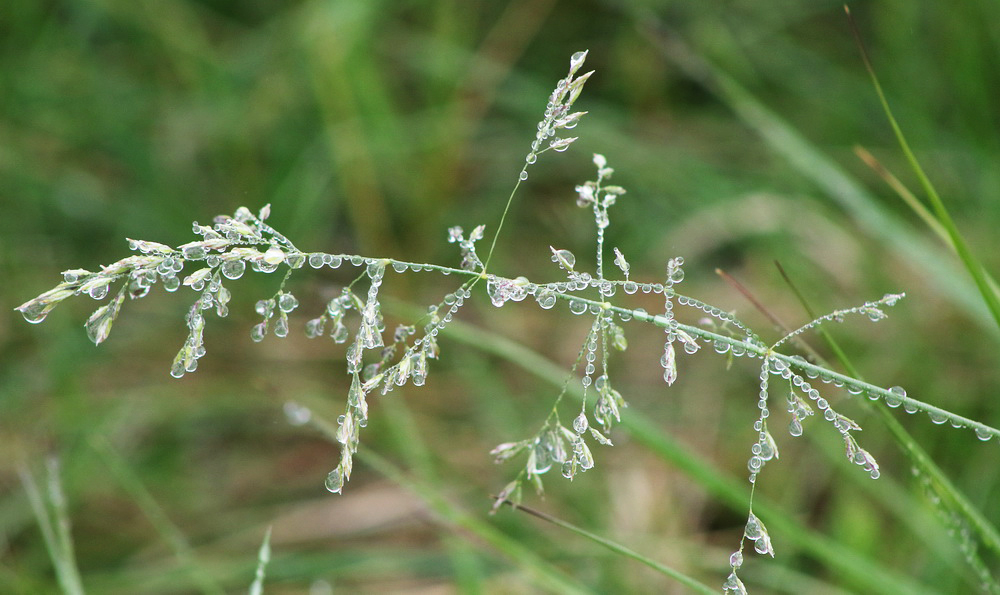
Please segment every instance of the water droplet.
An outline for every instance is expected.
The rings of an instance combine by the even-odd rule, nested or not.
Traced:
[[[200,260],[206,257],[207,253],[204,247],[199,245],[191,245],[183,248],[182,253],[184,258],[188,260]]]
[[[289,331],[289,328],[287,316],[283,311],[275,323],[273,331],[274,335],[280,338],[283,338],[287,336]]]
[[[258,300],[255,305],[255,309],[256,313],[262,316],[270,317],[273,311],[275,305],[273,300]]]
[[[342,262],[342,257],[328,254],[324,254],[323,259],[325,264],[330,268],[335,269],[341,266]]]
[[[584,313],[588,310],[588,306],[585,302],[577,300],[570,300],[569,307],[570,311],[574,314],[579,315]]]
[[[527,180],[528,176],[528,175],[527,171],[523,170],[520,173],[519,178],[522,182],[523,181]]]
[[[172,366],[170,372],[171,376],[175,378],[179,378],[183,377],[186,372],[182,358],[181,360],[176,360]]]
[[[262,322],[255,325],[251,330],[251,339],[255,342],[261,342],[264,338],[267,329],[266,324]]]
[[[749,539],[755,541],[761,538],[763,534],[761,525],[756,516],[752,513],[750,513],[745,529],[744,536]]]
[[[246,265],[244,261],[240,260],[230,260],[223,263],[221,267],[222,274],[229,279],[237,279],[241,277],[245,271]]]
[[[588,428],[588,421],[585,413],[581,412],[573,421],[573,427],[574,431],[578,434],[583,434]]]
[[[277,301],[278,308],[282,311],[287,313],[293,311],[298,305],[298,301],[291,293],[282,293],[279,297]]]
[[[67,270],[62,273],[64,282],[69,283],[75,283],[79,280],[82,275],[89,274],[88,272],[81,269],[76,269],[74,270]]]
[[[576,473],[577,466],[575,460],[571,460],[563,463],[561,467],[561,474],[567,479],[572,480]]]
[[[756,552],[763,555],[767,554],[774,555],[771,544],[770,539],[766,534],[760,538],[756,540],[754,544],[754,548]]]
[[[883,319],[887,317],[885,313],[877,308],[872,307],[868,308],[866,313],[871,321],[876,322]]]
[[[309,320],[306,324],[306,336],[309,338],[316,338],[322,335],[325,327],[326,318],[323,316]]]
[[[738,550],[731,554],[730,559],[730,565],[734,568],[738,568],[742,565],[743,561],[743,557],[742,552]]]
[[[100,300],[104,298],[108,294],[109,288],[109,282],[103,282],[105,283],[97,284],[90,288],[88,292],[91,297],[96,300]]]
[[[727,578],[723,586],[724,588],[724,595],[728,595],[732,593],[735,595],[747,595],[747,591],[741,579],[737,576],[735,572],[732,572]]]
[[[894,408],[898,407],[902,402],[902,398],[906,396],[906,392],[901,386],[893,386],[888,389],[888,394],[885,398],[885,402],[887,406]]]
[[[164,276],[162,280],[162,284],[165,290],[169,292],[174,292],[180,287],[181,283],[180,279],[174,275]]]
[[[555,292],[545,289],[536,293],[536,300],[540,307],[544,309],[550,309],[555,305],[557,298]]]
[[[975,433],[978,439],[982,441],[988,441],[992,436],[991,432],[990,432],[984,428],[976,428]]]
[[[556,263],[562,268],[568,271],[572,271],[576,262],[575,256],[569,250],[558,250],[552,247],[550,247],[552,254],[551,260]]]
[[[40,300],[32,300],[17,308],[21,313],[25,320],[30,323],[35,324],[41,323],[46,317],[49,312],[53,309],[57,302],[47,302]]]
[[[344,479],[339,467],[329,473],[325,481],[325,486],[327,490],[333,493],[341,493],[344,485]]]
[[[278,266],[277,264],[272,264],[262,259],[258,260],[254,260],[252,264],[254,270],[259,272],[268,273],[274,272]]]

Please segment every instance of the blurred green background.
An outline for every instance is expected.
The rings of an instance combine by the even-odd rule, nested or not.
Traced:
[[[668,257],[686,257],[685,293],[734,312],[771,341],[781,336],[715,269],[735,275],[792,328],[809,320],[773,266],[778,259],[818,311],[853,306],[895,290],[909,295],[877,325],[855,320],[832,329],[866,379],[986,423],[1000,425],[998,334],[951,254],[851,149],[860,143],[916,190],[875,97],[839,2],[372,1],[8,0],[0,10],[0,306],[0,580],[5,594],[57,591],[56,577],[16,469],[23,464],[40,478],[46,457],[59,457],[82,582],[90,593],[239,592],[249,587],[265,528],[274,526],[267,593],[501,593],[546,591],[535,564],[603,593],[686,592],[665,577],[571,534],[507,509],[488,518],[489,497],[515,475],[517,465],[493,466],[488,449],[537,432],[558,390],[506,358],[446,337],[425,388],[406,387],[374,401],[364,446],[405,471],[403,486],[360,459],[342,497],[325,493],[322,479],[338,460],[337,447],[312,427],[289,425],[282,408],[292,400],[331,420],[342,411],[347,386],[341,349],[297,334],[252,344],[253,303],[277,290],[277,275],[250,275],[234,285],[230,317],[210,318],[199,372],[174,381],[167,370],[184,337],[189,290],[127,303],[110,339],[97,349],[81,327],[95,305],[85,298],[67,301],[40,326],[27,325],[12,308],[57,284],[62,269],[98,267],[127,255],[126,236],[177,245],[191,240],[190,222],[272,203],[272,224],[302,248],[458,264],[457,248],[445,241],[450,225],[494,229],[552,89],[575,50],[590,49],[586,69],[596,69],[576,107],[589,111],[569,152],[543,155],[522,187],[491,268],[499,274],[558,280],[547,246],[573,249],[582,263],[592,263],[593,221],[574,206],[573,186],[592,177],[591,152],[603,152],[628,194],[614,207],[607,241],[630,258],[634,279],[660,280]],[[630,349],[613,361],[613,380],[653,439],[618,428],[614,448],[595,448],[597,468],[572,482],[548,476],[545,500],[528,494],[525,502],[719,587],[746,517],[746,472],[757,393],[755,364],[701,354],[680,359],[680,380],[668,390],[661,380],[662,331],[629,324]],[[800,440],[777,434],[781,457],[762,472],[756,496],[770,508],[776,560],[750,556],[741,574],[753,593],[872,592],[863,564],[927,592],[975,592],[979,584],[949,532],[961,534],[936,507],[877,417],[834,389],[826,397],[865,428],[858,438],[880,461],[884,477],[876,482],[845,461],[834,429],[814,417]],[[959,3],[891,0],[851,6],[896,115],[973,249],[993,272],[1000,266],[995,234],[1000,220],[999,5],[982,0]],[[998,446],[898,410],[899,419],[988,520],[1000,522]],[[460,312],[462,322],[521,343],[568,371],[589,324],[563,311],[543,312],[527,302],[494,309],[482,294]],[[299,329],[346,280],[342,274],[302,270],[288,286],[303,301],[293,321]],[[455,278],[388,275],[382,293],[423,308],[457,286]],[[793,520],[823,542],[818,553],[779,527],[775,515]],[[695,458],[689,467],[649,444],[666,439]],[[499,530],[493,542],[443,510]],[[657,312],[663,304],[639,296],[625,303]],[[774,401],[778,428],[787,423],[780,400]],[[727,501],[714,478],[737,490]]]

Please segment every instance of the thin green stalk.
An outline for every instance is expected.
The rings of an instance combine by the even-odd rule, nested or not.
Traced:
[[[889,185],[897,194],[947,247],[954,251],[955,246],[946,229],[924,205],[917,198],[908,188],[868,151],[857,145],[854,149],[856,155]],[[995,295],[1000,295],[1000,286],[992,275],[984,270],[984,275],[991,291]]]
[[[998,328],[1000,328],[1000,299],[990,286],[983,266],[972,252],[953,220],[938,192],[917,160],[893,114],[878,78],[867,54],[865,47],[849,9],[845,4],[845,10],[865,67],[871,79],[881,105],[901,149],[929,200],[939,223],[944,227],[958,256],[973,279]]]
[[[263,595],[264,590],[263,586],[266,568],[271,559],[271,552],[270,541],[272,529],[269,525],[266,531],[258,553],[258,563],[255,574],[255,578],[249,589],[249,595]]]
[[[718,593],[717,589],[708,586],[700,581],[649,558],[616,542],[593,533],[556,517],[534,509],[520,505],[514,506],[508,501],[504,502],[519,512],[528,514],[583,537],[606,548],[615,553],[638,562],[668,577],[697,592],[713,595]]]
[[[762,358],[766,356],[821,379],[825,382],[841,386],[848,386],[860,392],[866,393],[871,399],[887,399],[891,402],[898,402],[907,411],[923,411],[933,418],[942,419],[949,422],[956,428],[967,428],[973,430],[981,440],[1000,439],[1000,429],[988,425],[905,395],[901,395],[884,388],[806,361],[801,358],[774,351],[767,347],[746,341],[741,338],[723,335],[695,326],[670,321],[660,315],[652,315],[643,310],[636,310],[611,305],[606,302],[579,297],[557,294],[558,299],[578,302],[597,308],[611,311],[630,319],[650,323],[662,328],[673,325],[693,336],[714,344],[725,344],[730,349],[735,346],[744,350],[749,356]]]
[[[503,228],[507,216],[517,191],[521,183],[520,176],[509,196],[506,203],[496,230],[493,236],[489,250],[483,266],[483,274],[487,271],[493,254],[500,234]],[[524,172],[528,169],[526,164],[521,171]]]
[[[43,497],[40,489],[30,471],[23,465],[18,465],[18,474],[42,534],[45,545],[55,569],[57,580],[63,592],[69,595],[83,595],[84,589],[76,562],[65,495],[60,480],[58,459],[52,458],[47,461],[47,498]]]

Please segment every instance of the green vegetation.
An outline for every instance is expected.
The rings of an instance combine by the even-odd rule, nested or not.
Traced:
[[[400,591],[443,584],[465,592],[644,592],[721,586],[743,531],[770,558],[750,553],[733,563],[751,592],[959,592],[997,589],[996,406],[995,256],[989,247],[997,219],[991,73],[980,56],[993,50],[988,5],[947,9],[922,4],[854,8],[881,83],[875,95],[839,6],[700,9],[649,6],[641,15],[595,6],[584,11],[531,2],[476,7],[441,2],[398,5],[308,2],[287,6],[109,2],[46,5],[16,1],[4,18],[2,125],[11,139],[0,161],[10,202],[3,224],[4,299],[11,309],[49,285],[62,269],[118,261],[123,237],[151,238],[117,274],[146,266],[211,296],[210,310],[192,309],[187,287],[170,300],[136,280],[110,286],[110,298],[81,333],[77,323],[91,314],[86,298],[69,300],[41,326],[3,325],[5,366],[0,398],[8,464],[0,585],[5,592],[218,592],[261,587],[267,592]],[[581,45],[596,73],[575,108],[589,111],[567,155],[545,155],[504,206],[554,74]],[[510,482],[518,466],[487,464],[496,443],[535,437],[574,445],[562,471],[573,483],[547,475],[545,500]],[[113,270],[72,273],[62,287],[101,296]],[[525,481],[548,466],[515,442],[494,449],[500,459],[519,453]],[[381,328],[417,323],[400,331],[382,369],[374,370]],[[203,242],[188,244],[191,220],[237,211],[216,230],[195,226]],[[485,516],[503,485],[537,516],[502,507]],[[218,254],[206,273],[164,274],[180,259],[200,261]],[[781,338],[815,317],[809,310],[834,311],[820,331]],[[770,382],[770,417],[756,396],[761,356]],[[335,334],[347,308],[345,343],[305,340],[305,334]],[[608,203],[608,160],[628,194]],[[791,438],[784,400],[791,384],[805,400],[795,407]],[[670,353],[697,340],[726,357]],[[882,163],[870,170],[849,149],[863,143]],[[594,286],[587,300],[570,297],[566,281]],[[845,439],[801,408],[811,400]],[[34,319],[63,294],[21,308]],[[382,397],[381,392],[393,372],[411,382]],[[229,230],[250,244],[210,245]],[[439,323],[410,304],[439,303]],[[367,420],[355,463],[351,446]],[[885,321],[882,309],[908,293]]]

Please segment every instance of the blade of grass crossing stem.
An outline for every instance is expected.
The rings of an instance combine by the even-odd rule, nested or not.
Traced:
[[[604,547],[615,553],[639,562],[697,592],[713,595],[717,594],[717,590],[695,579],[640,554],[622,545],[576,526],[563,520],[534,509],[522,506],[513,506],[508,500],[504,503],[519,511],[543,520],[580,536]]]
[[[1000,555],[1000,532],[964,495],[947,477],[921,446],[907,431],[883,402],[870,402],[864,399],[857,400],[865,406],[875,409],[916,470],[927,478],[937,498],[936,505],[946,518],[957,516],[978,535],[980,543]],[[952,531],[952,538],[958,541],[957,546],[965,555],[965,560],[978,575],[989,592],[995,593],[1000,592],[1000,586],[991,575],[982,559],[975,550],[968,551],[961,542],[966,536],[960,531]],[[830,333],[822,326],[816,329],[848,374],[860,380],[864,380]],[[815,319],[816,313],[782,267],[778,265],[780,273],[800,303],[810,319]]]
[[[767,523],[773,534],[780,533],[783,540],[791,543],[837,572],[866,593],[883,593],[887,595],[902,593],[934,593],[909,578],[892,572],[874,563],[869,559],[802,524],[786,512],[758,499],[753,508]],[[675,466],[714,496],[737,512],[746,513],[748,494],[746,484],[721,475],[710,464],[691,453],[653,424],[636,415],[629,415],[622,418],[620,427],[634,439],[662,459]],[[563,388],[566,370],[525,346],[454,319],[442,332],[446,337],[513,363],[540,379],[558,388]],[[384,306],[395,312],[410,316],[420,316],[423,310],[387,299]],[[569,394],[579,400],[582,396],[582,388],[575,382],[568,390]]]
[[[920,184],[923,188],[939,222],[948,233],[955,250],[966,269],[972,277],[998,328],[1000,328],[1000,298],[991,288],[987,280],[984,268],[972,252],[950,215],[943,201],[913,153],[889,105],[877,76],[868,56],[859,32],[847,6],[844,6],[854,36],[862,57],[865,67],[869,74],[883,110],[904,155],[917,177]]]
[[[84,591],[81,578],[76,564],[66,500],[60,480],[58,459],[50,458],[47,462],[47,498],[43,495],[30,471],[24,466],[18,466],[18,473],[31,507],[43,536],[44,543],[54,566],[57,580],[63,592],[70,595],[83,595]]]

